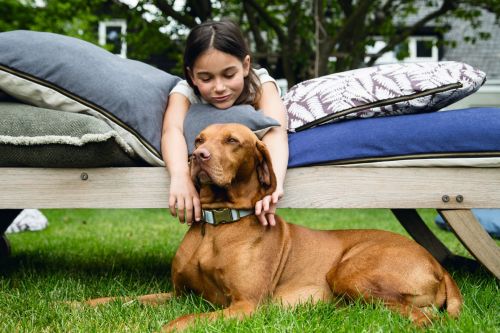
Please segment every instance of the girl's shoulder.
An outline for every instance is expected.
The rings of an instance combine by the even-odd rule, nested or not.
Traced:
[[[263,83],[270,81],[274,81],[274,79],[270,76],[268,71],[264,68],[260,68],[256,69],[257,68],[252,68],[252,69],[254,72],[259,78],[262,84]]]
[[[277,82],[269,73],[265,68],[261,68],[257,69],[253,68],[254,73],[258,76],[260,81],[261,85],[267,82],[271,82],[274,83],[278,91],[279,96],[281,96],[281,89],[278,84]]]
[[[194,91],[191,86],[190,86],[186,80],[180,80],[174,87],[170,92],[169,95],[173,94],[174,93],[178,93],[184,96],[188,99],[191,104],[195,104],[202,103],[202,101],[200,97],[196,95]]]

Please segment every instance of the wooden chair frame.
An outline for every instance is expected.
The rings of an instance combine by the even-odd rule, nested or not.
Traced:
[[[389,208],[413,238],[427,249],[441,262],[460,259],[449,251],[430,230],[418,215],[416,208],[434,208],[438,211],[470,253],[494,275],[500,279],[500,249],[492,238],[487,234],[471,212],[470,208],[496,208],[500,206],[500,172],[498,168],[444,167],[415,167],[393,168],[334,166],[316,166],[289,169],[284,189],[286,195],[280,203],[281,208]],[[0,210],[0,219],[8,219],[12,212],[7,209],[38,208],[167,208],[168,202],[169,176],[165,168],[157,167],[131,168],[101,168],[79,169],[39,168],[0,168]]]

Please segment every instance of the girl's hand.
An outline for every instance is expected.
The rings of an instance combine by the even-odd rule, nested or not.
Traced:
[[[258,201],[255,206],[255,213],[260,223],[264,226],[270,225],[271,226],[276,226],[275,215],[276,209],[278,201],[282,197],[284,193],[282,189],[278,189],[270,195],[265,196],[262,200]]]
[[[201,206],[198,194],[190,178],[181,179],[177,179],[173,179],[170,187],[169,206],[171,215],[175,217],[178,216],[180,223],[186,223],[190,226],[193,221],[201,221]]]

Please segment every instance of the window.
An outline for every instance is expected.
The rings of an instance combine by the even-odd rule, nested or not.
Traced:
[[[381,57],[377,59],[376,64],[380,64],[400,62],[411,62],[434,61],[439,61],[439,50],[436,44],[439,39],[435,36],[411,36],[404,45],[397,45],[393,51],[384,53]],[[367,54],[375,54],[382,49],[386,45],[385,41],[376,39],[375,44],[367,47]],[[398,60],[396,54],[402,51],[408,52],[408,56],[402,60]],[[368,61],[368,56],[365,60]]]
[[[432,41],[428,41],[419,39],[416,39],[416,57],[419,58],[432,58],[433,56],[432,49],[433,45]]]
[[[437,41],[437,37],[431,36],[416,36],[409,38],[409,44],[410,54],[409,61],[423,61],[427,60],[432,61],[439,61],[438,47],[435,45]]]
[[[99,44],[104,46],[105,44],[111,52],[120,56],[126,59],[127,47],[125,39],[127,25],[125,20],[119,19],[104,21],[99,22]]]

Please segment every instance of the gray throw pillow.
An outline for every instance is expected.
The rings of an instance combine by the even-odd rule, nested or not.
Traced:
[[[232,123],[237,123],[245,125],[249,128],[261,139],[267,131],[273,127],[281,126],[278,121],[270,117],[265,116],[262,112],[256,111],[251,105],[239,105],[233,106],[227,109],[218,109],[208,104],[192,104],[184,121],[183,130],[189,153],[190,155],[194,150],[194,142],[196,137],[203,129],[212,124],[221,123],[221,124]]]
[[[160,153],[160,146],[163,114],[168,100],[169,92],[180,79],[144,63],[119,57],[95,45],[79,39],[51,33],[28,31],[12,31],[0,33],[0,90],[26,103],[49,109],[87,114],[103,120],[109,124],[144,160],[153,165],[163,165]]]
[[[18,103],[0,102],[0,167],[120,167],[145,165],[146,163],[136,156],[130,146],[119,136],[117,132],[104,122],[91,116],[83,114],[55,111]]]
[[[432,62],[393,64],[381,65],[332,74],[302,82],[292,87],[284,97],[284,101],[288,114],[288,130],[297,131],[339,120],[428,112],[436,111],[461,99],[477,91],[486,80],[485,73],[464,63],[449,61]]]

